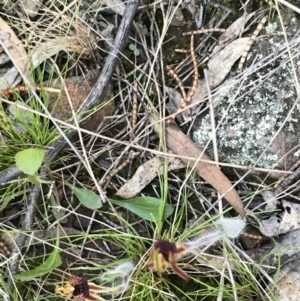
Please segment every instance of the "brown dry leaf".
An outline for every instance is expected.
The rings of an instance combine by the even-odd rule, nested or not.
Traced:
[[[40,8],[44,1],[42,0],[23,0],[22,3],[23,4],[19,6],[19,8],[22,12],[22,14],[24,14],[30,18],[33,19],[38,13]]]
[[[59,81],[54,84],[44,83],[44,86],[52,88],[52,91],[49,96],[49,102],[48,107],[53,117],[61,120],[65,121],[72,118],[72,110],[70,105],[69,98],[72,102],[72,106],[75,114],[79,110],[91,91],[99,76],[101,70],[91,70],[85,77],[81,76],[76,76],[65,79],[63,84]],[[104,105],[102,109],[93,114],[91,118],[84,127],[86,129],[92,131],[96,130],[99,125],[103,120],[105,116],[111,116],[115,108],[114,106],[114,102],[112,101],[113,95],[111,86],[109,86],[106,96],[104,100]],[[68,91],[69,97],[66,95],[65,89]]]
[[[46,42],[44,42],[39,44],[32,50],[31,63],[34,69],[47,59],[57,54],[63,50],[66,52],[75,52],[79,54],[85,53],[83,54],[89,55],[91,50],[81,43],[80,44],[80,39],[76,39],[71,37],[56,37],[58,38],[50,39]]]
[[[225,48],[221,50],[218,54],[211,59],[208,64],[208,74],[210,86],[211,90],[215,88],[223,82],[230,71],[235,62],[241,57],[247,44],[250,39],[248,36],[247,38],[243,38],[236,40],[225,46]],[[207,94],[207,88],[205,80],[200,80],[197,88],[196,93],[193,99],[198,101],[204,98]],[[220,46],[216,46],[215,49],[220,48]]]
[[[7,48],[14,64],[18,66],[29,82],[31,82],[31,79],[29,69],[30,65],[27,53],[22,43],[8,24],[0,17],[0,32],[2,36],[2,41],[3,45]],[[0,89],[4,89],[8,87],[13,87],[17,85],[20,80],[20,76],[18,71],[14,66],[13,70],[11,69],[5,76],[0,79]]]
[[[184,133],[180,131],[178,127],[172,124],[167,124],[165,134],[167,147],[180,157],[185,157],[196,158],[194,159],[188,159],[180,158],[186,165],[190,167],[194,167],[199,176],[201,177],[216,189],[232,206],[241,216],[245,216],[245,212],[243,204],[237,192],[229,180],[221,171],[216,165],[205,162],[199,161],[195,164],[196,160],[202,159],[211,161],[209,157],[188,137]]]
[[[32,50],[30,60],[30,64],[32,67],[34,69],[47,59],[55,55],[63,50],[67,52],[76,52],[82,54],[82,53],[89,54],[89,49],[84,45],[80,43],[79,39],[75,39],[70,37],[61,38],[63,37],[59,37],[54,39],[50,39],[46,42],[38,44],[36,48]],[[9,87],[13,87],[17,85],[21,80],[20,76],[17,77],[18,73],[16,67],[12,67],[3,77],[0,77],[0,89],[5,89]],[[0,24],[1,27],[1,21]]]
[[[129,180],[117,191],[116,195],[117,195],[125,199],[131,198],[135,196],[151,182],[155,178],[159,175],[163,174],[164,170],[164,163],[159,157],[155,157],[143,163],[143,165],[139,166],[133,177]],[[168,171],[184,168],[186,165],[180,160],[176,158],[168,158]]]

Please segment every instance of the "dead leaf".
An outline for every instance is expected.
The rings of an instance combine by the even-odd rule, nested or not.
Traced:
[[[260,220],[259,217],[254,215],[253,217],[259,225],[259,229],[262,234],[268,237],[274,237],[300,228],[300,224],[299,220],[300,214],[300,204],[291,202],[283,199],[273,203],[275,206],[274,208],[268,207],[268,211],[275,211],[268,219],[264,220]],[[278,206],[283,209],[278,212]]]
[[[52,39],[47,40],[47,42],[41,43],[36,46],[32,51],[32,58],[31,56],[33,66],[36,67],[41,63],[52,56],[57,54],[63,50],[66,52],[76,52],[77,54],[81,54],[90,55],[93,46],[88,47],[89,45],[94,43],[94,39],[91,35],[89,38],[90,42],[89,44],[84,44],[82,40],[81,36],[76,38],[75,36],[67,36],[65,37],[59,37]],[[84,33],[81,34],[84,35]]]
[[[219,44],[223,44],[240,36],[241,32],[242,31],[249,20],[255,13],[256,12],[251,12],[253,13],[247,14],[247,13],[243,15],[230,25],[226,30],[221,36],[219,40]]]
[[[105,49],[109,52],[112,51],[114,39],[113,33],[114,27],[114,25],[110,24],[108,24],[106,28],[100,33],[105,43],[104,45]]]
[[[32,50],[32,54],[30,58],[30,64],[32,67],[34,69],[40,65],[43,62],[63,50],[67,52],[76,52],[81,54],[83,53],[88,54],[90,50],[78,42],[80,41],[70,37],[61,38],[59,37],[54,39],[50,39],[46,42],[38,44],[36,48]],[[3,90],[9,87],[13,87],[17,85],[21,80],[20,76],[17,77],[18,73],[17,67],[12,67],[4,76],[0,78],[0,89]]]
[[[225,79],[234,64],[242,55],[247,44],[250,39],[249,37],[245,38],[242,38],[234,41],[225,46],[220,52],[209,61],[208,66],[208,76],[211,90],[220,85]],[[200,80],[194,97],[194,101],[199,101],[203,99],[207,94],[207,88],[205,80]],[[219,48],[221,46],[215,46]]]
[[[218,54],[209,61],[208,65],[210,82],[211,88],[217,87],[225,79],[227,75],[230,71],[234,63],[241,57],[250,38],[242,38],[237,40],[236,40],[229,44]]]
[[[9,62],[10,60],[10,59],[6,53],[1,52],[2,47],[1,49],[0,47],[0,53],[1,51],[0,56],[0,64],[1,66]]]
[[[178,26],[183,26],[185,25],[184,21],[184,17],[182,12],[182,8],[177,6],[172,6],[170,15],[174,15],[170,23],[170,25],[180,27]]]
[[[272,243],[261,246],[261,247],[246,251],[245,252],[252,260],[260,266],[264,266],[265,270],[273,280],[279,281],[282,277],[288,273],[292,273],[296,272],[299,276],[300,267],[298,265],[300,256],[299,252],[300,246],[300,239],[299,241],[300,229],[292,231],[282,235],[279,237],[274,239]],[[252,214],[251,217],[255,216],[255,214]],[[299,285],[299,279],[298,281],[297,285]]]
[[[199,176],[201,177],[216,189],[232,206],[241,216],[245,216],[245,212],[243,204],[237,192],[229,180],[221,171],[216,165],[212,164],[206,162],[198,161],[200,159],[207,160],[211,161],[209,157],[188,137],[184,133],[180,131],[178,127],[172,124],[166,124],[166,130],[165,134],[167,147],[177,154],[186,165],[190,167],[194,167]],[[185,159],[181,157],[189,157],[195,159]],[[154,117],[148,117],[152,119]]]
[[[143,165],[139,166],[133,177],[129,180],[117,191],[116,195],[117,195],[125,199],[131,198],[135,196],[139,193],[155,178],[159,175],[163,174],[164,170],[164,163],[159,157],[155,157],[143,163]],[[184,168],[186,165],[180,160],[176,158],[168,158],[168,171]]]
[[[183,102],[183,98],[182,96],[176,89],[165,86],[165,90],[169,97],[169,100],[167,106],[167,110],[169,114],[170,115],[174,114],[177,110],[177,109]],[[178,121],[181,123],[190,119],[192,118],[189,115],[188,117],[188,112],[189,111],[185,110],[177,116]]]
[[[65,121],[72,117],[72,110],[70,105],[70,101],[72,102],[72,106],[75,114],[79,110],[91,91],[99,76],[101,70],[90,70],[86,76],[76,76],[65,79],[62,84],[59,80],[54,84],[44,83],[44,86],[52,88],[52,91],[49,96],[48,107],[53,117]],[[115,108],[114,103],[112,100],[113,96],[112,87],[109,86],[102,108],[93,114],[91,118],[84,127],[86,129],[91,131],[96,130],[99,125],[103,120],[105,116],[111,116]],[[69,94],[66,94],[65,88]]]
[[[279,288],[283,291],[290,301],[296,301],[300,300],[300,292],[299,277],[299,273],[292,272],[288,272],[277,284],[278,288]],[[277,300],[282,301],[287,300],[284,296],[280,295]]]
[[[122,1],[118,0],[104,0],[103,2],[112,10],[116,13],[122,16],[123,16],[124,12],[126,8],[125,4]]]
[[[28,81],[31,82],[31,78],[29,70],[30,65],[27,53],[22,43],[18,38],[10,26],[0,17],[0,30],[2,37],[2,41],[3,45],[7,48],[14,64],[18,66],[18,67],[25,76]],[[16,67],[14,67],[14,70],[10,70],[4,77],[0,79],[0,89],[4,89],[8,87],[13,87],[17,85],[20,80],[20,76],[18,71]]]

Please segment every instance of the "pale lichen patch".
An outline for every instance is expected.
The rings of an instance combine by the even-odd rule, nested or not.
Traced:
[[[265,29],[267,33],[273,33],[277,30],[278,26],[277,27],[277,22],[270,22],[266,25]]]

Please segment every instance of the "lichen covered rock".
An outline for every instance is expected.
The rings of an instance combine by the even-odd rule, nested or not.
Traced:
[[[233,164],[246,165],[254,165],[259,167],[288,169],[298,160],[300,151],[299,143],[300,139],[299,131],[300,127],[299,121],[300,117],[300,99],[297,99],[297,82],[300,72],[300,60],[294,56],[299,56],[299,46],[300,40],[297,33],[300,28],[300,23],[291,11],[285,11],[283,15],[284,31],[288,34],[289,45],[292,54],[295,58],[291,61],[283,34],[283,30],[278,17],[274,18],[262,34],[269,33],[271,36],[259,38],[251,50],[246,62],[244,74],[236,75],[236,71],[232,72],[228,79],[218,88],[214,97],[215,117],[217,130],[216,134],[220,161]],[[211,138],[212,132],[210,116],[207,114],[198,118],[193,136],[196,143],[203,149],[207,147],[206,152],[213,158]]]

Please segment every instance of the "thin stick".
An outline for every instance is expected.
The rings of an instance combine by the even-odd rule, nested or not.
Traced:
[[[300,10],[299,7],[297,7],[290,3],[284,0],[277,0],[278,2],[293,10],[299,14],[300,14]]]
[[[30,89],[30,88],[24,85],[19,85],[12,88],[8,88],[0,90],[0,97],[4,97],[8,98],[14,93],[29,93]],[[59,89],[57,89],[49,87],[44,87],[44,88],[39,84],[37,84],[33,86],[34,90],[38,91],[42,91],[43,90],[52,93],[59,93],[62,91]]]
[[[192,87],[186,98],[185,102],[187,102],[187,105],[191,102],[193,97],[195,94],[198,82],[199,75],[198,70],[198,68],[196,56],[194,50],[194,35],[192,35],[191,38],[191,46],[190,44],[191,58],[193,63],[194,69],[194,78]]]
[[[175,49],[175,52],[189,54],[190,52],[190,50],[184,49]]]

